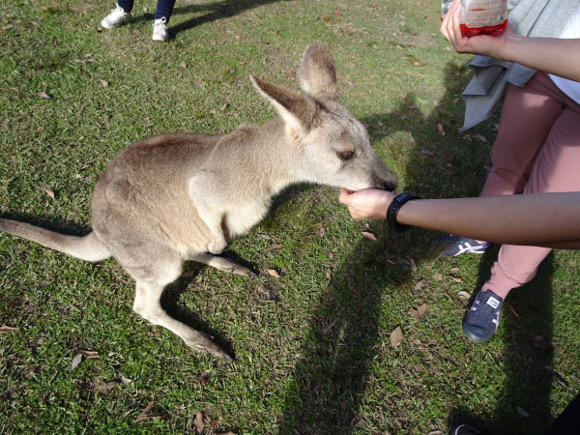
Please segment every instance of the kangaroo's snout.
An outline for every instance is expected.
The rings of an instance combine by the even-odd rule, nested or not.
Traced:
[[[391,192],[395,190],[396,189],[398,185],[398,181],[396,177],[397,176],[392,175],[392,177],[386,180],[380,179],[378,177],[373,179],[373,181],[377,188],[382,190],[386,190]]]

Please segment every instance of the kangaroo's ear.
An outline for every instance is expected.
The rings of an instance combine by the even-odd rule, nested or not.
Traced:
[[[312,43],[305,51],[299,73],[300,86],[303,91],[318,99],[325,100],[336,100],[338,96],[338,90],[336,70],[336,64],[330,52],[321,43]]]
[[[253,83],[260,93],[269,99],[285,122],[291,126],[297,133],[303,135],[311,129],[316,119],[317,108],[316,104],[312,99],[303,97],[283,88],[270,84],[264,82],[253,76],[250,77]]]

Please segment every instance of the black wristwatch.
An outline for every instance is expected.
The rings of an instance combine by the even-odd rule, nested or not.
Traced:
[[[420,197],[409,193],[401,193],[395,197],[389,206],[387,210],[386,219],[389,227],[396,232],[401,233],[408,230],[409,226],[405,225],[399,224],[396,219],[398,213],[401,207],[407,202],[414,199],[420,199]]]

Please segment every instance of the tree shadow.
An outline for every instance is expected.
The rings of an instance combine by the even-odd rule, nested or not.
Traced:
[[[313,310],[309,335],[304,338],[301,356],[292,376],[280,428],[282,434],[352,433],[357,427],[357,414],[379,343],[378,323],[381,302],[387,287],[401,287],[413,280],[412,267],[390,267],[393,258],[403,259],[410,257],[418,264],[432,260],[437,253],[432,248],[432,239],[440,234],[427,230],[415,229],[403,235],[384,233],[377,244],[359,243],[352,249],[348,259],[333,274],[332,283]],[[378,143],[397,132],[408,132],[409,144],[397,148],[406,152],[405,185],[399,188],[429,198],[443,198],[477,196],[483,186],[487,172],[490,143],[474,138],[458,131],[463,119],[463,106],[458,104],[460,94],[471,75],[467,67],[449,63],[443,73],[447,78],[445,94],[432,114],[424,117],[416,107],[416,96],[409,92],[394,111],[386,114],[373,114],[361,120],[368,130],[372,143]],[[485,427],[498,433],[512,433],[512,429],[541,430],[551,422],[549,400],[551,373],[543,368],[551,366],[554,351],[545,343],[551,343],[552,331],[551,295],[549,290],[552,273],[551,262],[545,262],[535,280],[509,297],[503,312],[502,328],[505,342],[504,367],[506,374],[505,392],[497,403],[493,418]],[[480,285],[488,278],[495,251],[482,257],[478,275]],[[451,415],[465,417],[476,413],[469,409],[458,409]],[[458,318],[453,328],[460,328],[462,319]],[[529,413],[527,421],[517,407]],[[382,227],[373,223],[373,228],[380,233]],[[489,133],[492,125],[488,121],[485,132]]]

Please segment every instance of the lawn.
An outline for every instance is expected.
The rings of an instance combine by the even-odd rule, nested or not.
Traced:
[[[267,218],[249,234],[232,242],[226,255],[239,258],[259,275],[254,279],[233,276],[189,262],[182,278],[165,290],[163,306],[175,317],[207,333],[236,356],[230,366],[187,348],[177,336],[145,321],[132,311],[134,283],[113,259],[93,265],[0,233],[0,433],[309,434],[442,434],[456,417],[469,419],[492,434],[541,433],[580,390],[580,304],[579,253],[557,250],[544,261],[535,280],[507,297],[499,331],[485,344],[473,344],[462,335],[461,320],[469,305],[460,292],[475,293],[487,278],[498,247],[481,256],[442,259],[429,246],[438,233],[416,228],[402,235],[390,233],[378,222],[355,222],[338,202],[336,188],[299,185],[280,194]],[[306,45],[319,40],[332,52],[337,64],[342,104],[367,127],[374,148],[400,178],[400,190],[432,198],[477,196],[490,166],[488,153],[497,131],[498,114],[470,131],[460,132],[464,107],[460,94],[470,79],[469,56],[456,54],[439,34],[439,2],[420,0],[291,0],[178,0],[169,27],[172,39],[166,44],[151,41],[154,0],[136,1],[132,22],[116,30],[100,29],[100,21],[115,5],[111,2],[27,0],[0,3],[0,217],[22,220],[71,235],[88,233],[91,189],[108,162],[126,145],[153,134],[172,131],[226,133],[242,123],[261,124],[275,116],[273,108],[253,89],[249,75],[298,91],[297,70]],[[399,327],[403,340],[395,347],[390,334]]]

